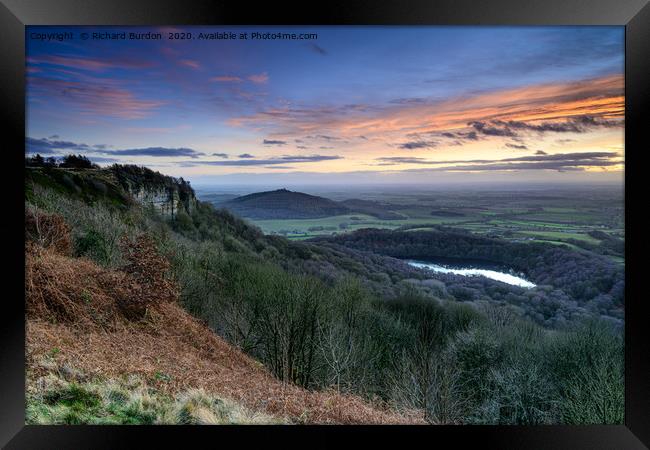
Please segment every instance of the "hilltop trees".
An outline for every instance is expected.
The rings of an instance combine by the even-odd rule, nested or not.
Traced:
[[[44,158],[39,154],[33,155],[35,156],[25,158],[25,165],[28,167],[56,167],[57,165],[56,159],[53,157]]]
[[[64,168],[77,168],[81,169],[90,168],[96,168],[100,167],[93,163],[86,157],[82,155],[77,155],[71,154],[65,156],[59,164],[59,167]]]
[[[86,156],[70,154],[63,157],[59,161],[54,157],[43,158],[39,153],[33,156],[25,158],[25,165],[28,167],[55,168],[54,167],[79,169],[99,168],[99,166],[91,162]]]

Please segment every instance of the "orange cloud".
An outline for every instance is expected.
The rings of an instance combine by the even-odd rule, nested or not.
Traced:
[[[442,101],[361,108],[338,107],[276,108],[263,111],[253,115],[232,119],[229,123],[235,126],[246,126],[278,136],[293,137],[314,132],[326,133],[342,138],[349,138],[360,135],[377,138],[393,139],[407,134],[439,132],[466,128],[468,123],[474,121],[504,120],[527,121],[563,121],[572,117],[586,115],[607,119],[619,119],[623,117],[624,106],[623,87],[623,77],[618,75],[573,82],[543,84],[449,99]]]

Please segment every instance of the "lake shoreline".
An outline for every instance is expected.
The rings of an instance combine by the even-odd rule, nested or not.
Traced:
[[[432,271],[438,273],[451,274],[461,276],[481,276],[508,284],[529,289],[536,287],[536,285],[522,277],[515,275],[512,270],[502,268],[492,264],[478,264],[467,261],[456,260],[456,264],[449,264],[443,261],[448,261],[448,258],[442,258],[438,261],[405,260],[406,263],[413,267]],[[478,265],[480,267],[471,267]]]

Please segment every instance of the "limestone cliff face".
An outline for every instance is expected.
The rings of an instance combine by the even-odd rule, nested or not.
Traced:
[[[123,189],[137,202],[147,208],[151,208],[164,217],[175,218],[180,210],[191,214],[195,207],[197,202],[194,191],[186,181],[157,173],[145,168],[130,166],[121,166],[113,169],[114,173]]]
[[[163,216],[174,218],[180,209],[184,209],[189,213],[191,206],[186,206],[180,199],[178,191],[172,188],[160,187],[144,187],[139,189],[130,189],[129,192],[136,201],[147,208],[151,208],[158,213]]]

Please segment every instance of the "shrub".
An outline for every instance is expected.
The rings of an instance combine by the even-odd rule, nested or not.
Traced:
[[[127,263],[122,269],[128,276],[125,281],[127,285],[124,290],[124,295],[120,295],[117,299],[117,303],[127,317],[136,320],[144,317],[148,307],[165,302],[177,301],[179,294],[179,287],[171,278],[169,261],[159,253],[154,242],[145,235],[140,235],[133,241],[123,238],[121,242],[122,250]]]
[[[565,397],[561,403],[561,415],[562,423],[582,425],[587,424],[622,424],[624,420],[624,393],[623,362],[621,357],[609,357],[609,355],[600,355],[590,367],[583,367],[564,383]]]
[[[128,211],[121,211],[102,202],[97,202],[91,205],[79,200],[58,193],[50,189],[46,189],[36,185],[33,190],[38,207],[49,213],[54,213],[60,215],[70,227],[72,240],[74,241],[76,254],[80,256],[87,256],[105,267],[117,268],[123,263],[120,252],[119,241],[122,236],[134,236],[136,232],[136,225],[142,225],[137,220],[138,215]]]
[[[592,320],[562,334],[559,334],[545,346],[543,359],[547,364],[549,372],[553,378],[560,401],[561,421],[573,424],[623,424],[624,404],[624,353],[622,337],[606,322]]]
[[[35,247],[26,252],[25,283],[25,296],[27,315],[50,321],[55,321],[109,324],[115,315],[114,300],[102,285],[107,273],[89,261],[81,259],[75,260],[58,254],[49,249]]]
[[[75,243],[76,253],[81,256],[87,256],[103,264],[107,264],[110,258],[110,254],[111,252],[109,248],[110,245],[102,234],[93,229],[88,229],[87,232],[78,236]]]
[[[181,208],[176,214],[174,224],[177,229],[182,232],[187,233],[192,233],[196,231],[194,224],[191,217]]]
[[[457,364],[459,381],[465,396],[474,406],[478,406],[484,401],[489,398],[492,393],[489,383],[491,369],[499,366],[502,356],[502,351],[496,336],[483,326],[458,334],[450,347],[455,357]]]
[[[28,205],[25,210],[25,227],[26,239],[44,248],[50,248],[59,253],[65,255],[69,255],[71,251],[70,227],[65,222],[62,216],[58,214],[50,214],[42,211],[33,206]]]
[[[536,425],[553,423],[555,415],[555,399],[552,387],[540,364],[530,359],[515,359],[506,361],[500,368],[493,368],[490,372],[490,382],[493,390],[482,406],[478,408],[476,422],[481,423],[512,425]]]

